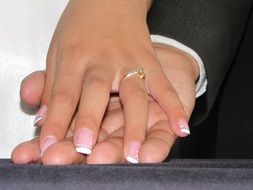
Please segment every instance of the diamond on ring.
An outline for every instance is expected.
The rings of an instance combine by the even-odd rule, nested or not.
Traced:
[[[146,73],[144,69],[145,68],[139,67],[133,70],[128,72],[127,75],[125,75],[122,79],[122,80],[127,78],[132,77],[136,75],[139,75],[137,76],[141,79],[145,79],[146,75]]]

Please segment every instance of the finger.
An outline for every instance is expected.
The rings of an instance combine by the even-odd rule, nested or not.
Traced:
[[[36,138],[30,141],[24,142],[20,144],[16,147],[15,148],[12,152],[11,157],[12,162],[13,162],[16,164],[22,164],[35,163],[39,163],[40,161],[40,157],[39,140],[40,139]]]
[[[45,82],[42,96],[40,104],[40,108],[37,113],[34,120],[34,126],[42,126],[44,122],[47,112],[48,104],[50,100],[53,86],[55,78],[56,66],[56,56],[57,48],[55,43],[51,42],[51,45],[50,45],[47,57],[46,65]]]
[[[86,158],[84,155],[80,154],[75,151],[75,146],[74,146],[72,138],[69,138],[51,146],[43,153],[42,158],[42,163],[46,165],[62,165],[79,164],[86,163]]]
[[[87,158],[87,163],[90,164],[118,164],[125,163],[123,148],[123,136],[124,132],[123,128],[120,128],[120,129],[116,131],[112,134],[105,140],[96,144],[92,152]]]
[[[159,104],[155,101],[154,100],[150,95],[149,98],[149,111],[148,116],[147,131],[157,123],[163,121],[167,121],[168,123],[168,118],[164,111],[161,108]]]
[[[119,96],[119,94],[111,94],[110,96],[109,103],[106,110],[108,111],[112,111],[120,109],[123,109]]]
[[[139,159],[140,163],[159,163],[165,160],[169,154],[170,150],[174,143],[176,139],[176,135],[168,128],[168,122],[166,121],[162,121],[157,123],[148,131],[146,139],[141,148],[139,154]]]
[[[164,74],[160,67],[157,70],[153,69],[151,73],[150,71],[147,76],[147,84],[150,92],[152,96],[159,104],[165,112],[169,120],[169,123],[173,130],[178,136],[183,137],[184,137],[190,134],[190,132],[188,124],[188,119],[185,113],[185,111],[182,103],[175,90]]]
[[[21,101],[28,105],[32,107],[36,107],[41,105],[41,102],[44,88],[45,84],[45,72],[41,71],[37,71],[29,75],[23,80],[21,85],[20,92]],[[46,111],[46,107],[45,106],[41,106],[36,115],[34,122],[34,126],[41,126],[43,122],[44,117],[43,117]]]
[[[119,97],[110,97],[109,104],[108,103],[107,109],[101,124],[101,128],[99,132],[98,142],[101,142],[105,140],[109,136],[120,128],[123,128],[124,126],[124,119],[123,108],[121,103]]]
[[[105,133],[109,135],[118,130],[119,128],[124,126],[124,118],[123,109],[119,96],[112,96],[114,97],[110,97],[108,105],[101,124],[101,130],[104,130]]]
[[[73,60],[68,61],[67,58],[62,61],[57,70],[55,81],[53,88],[52,96],[48,105],[48,109],[43,127],[41,131],[40,140],[40,146],[42,153],[50,146],[63,139],[65,135],[70,124],[70,122],[75,112],[80,96],[83,77],[84,64],[79,64],[79,68],[75,63],[72,64]]]
[[[111,97],[109,103],[105,116],[102,122],[100,131],[99,132],[99,137],[98,142],[95,146],[91,154],[88,156],[87,161],[88,164],[116,164],[123,163],[125,162],[123,150],[123,142],[124,128],[123,130],[124,122],[124,118],[122,106],[119,97]]]
[[[134,163],[138,163],[138,152],[141,146],[141,145],[145,138],[147,125],[148,105],[148,94],[145,85],[144,81],[139,78],[137,74],[135,76],[127,78],[123,78],[120,85],[120,98],[122,102],[124,110],[125,124],[124,150],[125,157],[129,162]]]
[[[20,95],[21,101],[28,105],[28,106],[35,107],[39,106],[41,101],[42,96],[45,83],[45,75],[44,71],[37,71],[32,73],[25,78],[23,80],[20,87]]]
[[[74,142],[76,147],[76,151],[80,153],[86,154],[90,154],[93,147],[97,140],[100,127],[107,105],[109,101],[110,94],[112,83],[113,73],[104,69],[99,69],[94,66],[87,71],[87,72],[84,80],[81,97],[78,109],[77,119],[74,134]],[[106,73],[106,76],[103,74]]]

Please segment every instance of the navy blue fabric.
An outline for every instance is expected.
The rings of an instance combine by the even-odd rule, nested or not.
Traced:
[[[151,189],[168,190],[181,189],[190,190],[211,189],[215,190],[220,189],[232,190],[237,189],[244,190],[253,190],[253,160],[172,160],[167,163],[143,165],[103,165],[55,166],[29,165],[17,165],[13,164],[8,160],[0,160],[0,190],[20,189],[29,190],[69,190],[73,189],[92,190],[98,189],[105,190],[113,189],[128,190],[142,190]]]

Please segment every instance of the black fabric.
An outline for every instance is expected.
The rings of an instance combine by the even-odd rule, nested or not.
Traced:
[[[15,165],[10,163],[9,160],[0,160],[0,190],[7,190],[19,189],[26,190],[73,190],[84,189],[93,190],[109,190],[113,189],[126,190],[148,190],[146,189],[173,190],[183,189],[192,190],[218,190],[216,189],[233,190],[237,189],[244,190],[252,190],[253,184],[253,160],[172,160],[167,163],[144,165],[102,165],[56,166],[28,165]]]
[[[191,119],[192,124],[198,124],[206,118],[212,107],[215,99],[234,58],[244,33],[247,22],[252,5],[252,0],[207,0],[203,1],[195,0],[162,0],[158,1],[154,1],[148,17],[148,24],[152,34],[158,34],[170,37],[183,43],[195,50],[203,60],[207,73],[208,82],[209,82],[206,95],[197,100],[197,104]]]
[[[243,43],[241,47],[234,65],[233,66],[224,85],[224,87],[219,102],[219,106],[217,110],[217,137],[215,157],[220,158],[253,158],[253,13],[252,13],[247,32],[244,39]]]
[[[189,137],[180,141],[177,146],[178,148],[177,153],[175,157],[194,158],[234,158],[246,159],[253,158],[253,81],[253,16],[253,12],[252,10],[246,32],[244,36],[235,60],[233,64],[231,65],[230,70],[222,87],[220,93],[208,118],[201,124],[193,128]]]

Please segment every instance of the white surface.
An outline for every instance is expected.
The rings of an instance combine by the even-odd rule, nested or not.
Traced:
[[[19,86],[22,79],[31,72],[40,69],[44,69],[47,50],[50,42],[51,37],[60,15],[68,0],[0,0],[0,72],[0,152],[0,158],[6,158],[10,157],[11,151],[17,144],[25,140],[31,139],[35,134],[35,129],[33,125],[34,116],[28,114],[22,111],[20,106],[19,91]]]

